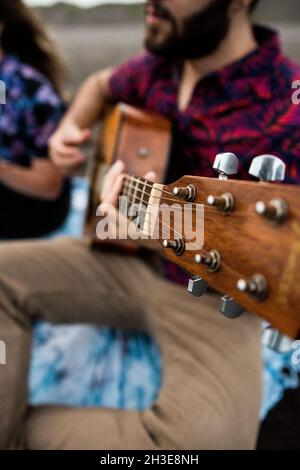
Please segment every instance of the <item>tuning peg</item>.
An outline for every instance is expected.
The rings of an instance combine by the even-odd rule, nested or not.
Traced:
[[[221,265],[221,257],[220,253],[216,250],[211,250],[211,251],[207,253],[201,252],[202,253],[197,253],[194,258],[196,264],[201,264],[206,266],[210,272],[216,272],[220,269]]]
[[[280,353],[284,353],[288,352],[292,350],[293,342],[290,338],[280,333],[280,331],[269,326],[264,330],[262,338],[262,344],[266,347],[276,352]]]
[[[196,297],[200,297],[206,293],[208,286],[207,282],[205,281],[201,278],[197,276],[195,276],[189,280],[188,287],[188,292],[194,296]]]
[[[237,174],[238,170],[238,159],[236,155],[232,153],[221,153],[216,156],[213,167],[213,169],[217,171],[219,174],[219,179],[225,180],[226,179],[231,175]]]
[[[249,174],[257,178],[262,181],[269,182],[280,181],[284,181],[285,177],[285,173],[286,167],[285,163],[279,158],[275,156],[271,155],[262,155],[253,159],[249,170]]]
[[[243,307],[239,304],[231,297],[227,295],[226,295],[221,298],[220,307],[220,312],[225,316],[228,318],[232,319],[236,319],[240,317],[245,311]]]
[[[258,300],[264,300],[267,298],[269,289],[268,283],[266,279],[262,274],[256,274],[249,279],[241,278],[237,281],[236,288],[241,293],[246,293]]]
[[[184,253],[185,249],[185,243],[183,239],[179,239],[175,240],[163,240],[163,242],[162,244],[165,249],[171,248],[177,256],[181,256]]]
[[[234,196],[230,193],[225,193],[220,196],[209,195],[207,198],[207,204],[212,207],[214,207],[220,211],[221,212],[228,213],[233,211],[234,209],[235,201]]]
[[[288,203],[284,200],[280,198],[275,198],[277,199],[273,199],[267,203],[263,201],[258,201],[255,206],[255,210],[256,214],[276,224],[280,224],[286,220],[289,214],[289,207]]]
[[[197,190],[195,186],[191,184],[185,187],[175,187],[173,190],[173,195],[182,199],[186,201],[187,202],[194,202],[196,198],[197,194]]]

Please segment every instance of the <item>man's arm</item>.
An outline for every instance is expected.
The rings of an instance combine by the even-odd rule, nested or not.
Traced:
[[[85,157],[78,147],[89,139],[91,127],[100,119],[107,104],[111,98],[109,88],[109,80],[113,72],[113,69],[106,69],[90,76],[83,84],[79,90],[69,110],[64,117],[59,127],[49,141],[50,155],[55,164],[64,175],[72,174],[76,168],[85,161]]]
[[[77,93],[72,105],[62,121],[62,124],[69,122],[75,123],[76,125],[82,129],[87,128],[91,128],[101,117],[105,106],[110,99],[111,98],[109,88],[109,80],[113,72],[113,69],[106,69],[95,73],[88,78],[82,85]]]

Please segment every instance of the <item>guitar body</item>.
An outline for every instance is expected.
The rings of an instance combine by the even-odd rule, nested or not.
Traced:
[[[121,103],[107,113],[99,140],[92,179],[91,192],[86,224],[86,232],[93,240],[93,245],[105,246],[119,251],[132,252],[137,251],[137,244],[130,241],[120,241],[120,240],[105,242],[96,239],[96,226],[99,219],[95,215],[100,202],[99,198],[104,171],[104,164],[111,166],[118,159],[125,163],[125,172],[142,178],[148,171],[155,171],[158,181],[164,181],[168,167],[171,144],[171,123],[162,116],[145,112],[125,104]]]

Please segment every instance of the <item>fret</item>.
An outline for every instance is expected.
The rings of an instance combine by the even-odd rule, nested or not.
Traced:
[[[141,229],[143,229],[145,218],[145,210],[144,205],[145,207],[145,203],[144,199],[146,194],[146,189],[147,187],[145,183],[146,182],[140,181],[139,185],[140,193],[139,213],[138,224]]]
[[[133,207],[136,203],[136,198],[138,202],[140,198],[139,197],[140,193],[138,191],[139,187],[139,183],[140,181],[138,177],[137,180],[138,181],[133,181],[132,185],[133,187],[132,197],[131,204]]]
[[[132,180],[131,177],[128,183],[128,189],[127,194],[129,205],[131,204],[131,198],[133,190],[134,189],[132,184]]]
[[[122,195],[127,196],[128,188],[128,180],[126,176],[124,183],[122,193]]]
[[[141,228],[143,228],[147,209],[150,195],[153,183],[146,180],[140,177],[136,177],[127,175],[125,179],[124,185],[123,189],[122,194],[127,197],[128,203],[128,207],[136,205],[138,210],[137,224]],[[132,219],[136,219],[136,217],[132,217]]]
[[[148,181],[145,180],[141,181],[141,193],[139,211],[140,212],[139,219],[139,225],[142,231],[144,227],[147,210],[150,196],[153,184],[154,183],[152,183]]]

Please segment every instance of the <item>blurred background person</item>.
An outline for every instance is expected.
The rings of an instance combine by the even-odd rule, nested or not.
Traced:
[[[57,170],[48,158],[47,142],[57,125],[65,108],[62,96],[63,72],[62,62],[52,42],[47,35],[43,26],[32,10],[20,0],[0,0],[0,78],[6,87],[6,103],[1,105],[0,124],[0,238],[29,238],[42,236],[56,229],[63,223],[69,208],[69,183],[61,177]]]

